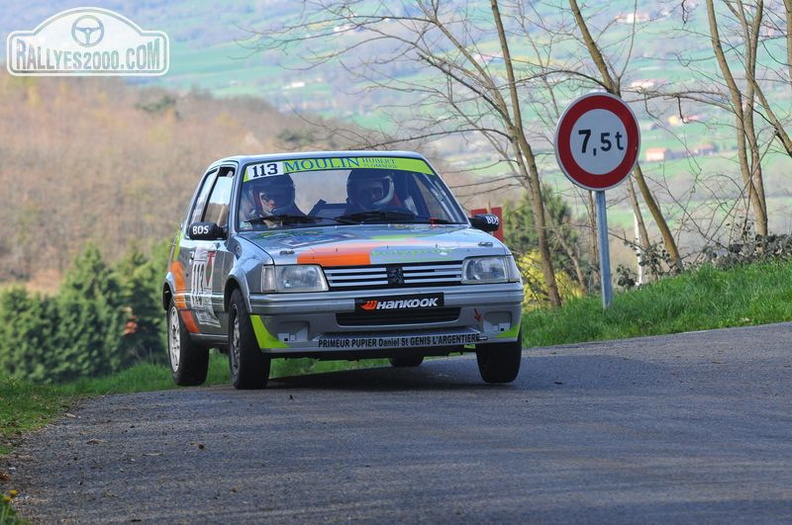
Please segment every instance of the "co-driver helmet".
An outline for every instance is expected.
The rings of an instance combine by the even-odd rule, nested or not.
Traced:
[[[368,210],[377,209],[391,202],[394,196],[395,191],[393,178],[389,171],[385,170],[371,169],[363,169],[359,170],[353,170],[347,178],[347,193],[349,202],[353,205],[363,210]]]

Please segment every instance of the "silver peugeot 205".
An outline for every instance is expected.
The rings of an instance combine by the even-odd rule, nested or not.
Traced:
[[[199,183],[173,245],[161,301],[167,313],[168,346],[173,378],[178,385],[197,385],[205,382],[211,347],[228,354],[232,380],[237,389],[266,387],[272,358],[362,359],[387,357],[394,366],[417,366],[427,357],[475,350],[481,378],[488,383],[513,382],[520,369],[522,280],[511,252],[491,234],[500,225],[497,216],[485,214],[469,218],[425,157],[413,152],[336,151],[227,157],[212,164]]]

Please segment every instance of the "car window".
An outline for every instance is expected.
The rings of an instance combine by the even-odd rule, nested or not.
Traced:
[[[228,214],[231,192],[233,181],[233,169],[229,168],[221,168],[218,176],[208,199],[205,212],[203,215],[202,220],[206,222],[213,222],[222,227],[228,226]]]
[[[218,170],[214,169],[209,171],[204,177],[199,194],[196,200],[189,220],[187,226],[192,223],[201,221],[203,216],[206,205],[210,192],[214,185],[214,182],[217,176]]]
[[[416,192],[420,197],[421,201],[427,206],[426,212],[429,216],[441,218],[454,215],[455,201],[445,185],[441,183],[438,177],[428,175],[420,174],[413,179],[416,187]]]
[[[287,162],[258,163],[246,166],[244,180],[240,193],[238,228],[242,230],[253,229],[314,227],[318,224],[387,223],[467,223],[465,215],[439,176],[433,173],[373,165],[349,169],[316,169],[323,162],[310,160],[301,164],[310,168],[303,171],[286,169]],[[267,201],[268,191],[277,196],[266,210],[261,199]]]

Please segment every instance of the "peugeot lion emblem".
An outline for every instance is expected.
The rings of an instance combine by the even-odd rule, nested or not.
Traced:
[[[401,266],[387,266],[387,276],[388,284],[393,285],[404,285],[404,277],[403,270]]]

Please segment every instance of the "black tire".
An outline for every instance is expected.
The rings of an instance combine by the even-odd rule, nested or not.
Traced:
[[[521,330],[518,334],[517,341],[508,343],[494,343],[480,344],[476,346],[477,361],[480,374],[483,380],[488,383],[508,383],[514,381],[519,373],[521,363],[522,351],[522,339]]]
[[[231,296],[229,316],[228,354],[232,382],[235,389],[263,389],[267,386],[271,363],[271,359],[263,354],[258,345],[247,308],[240,291],[236,289]]]
[[[424,356],[404,356],[402,357],[395,357],[389,359],[390,363],[393,367],[416,367],[422,364],[424,360]]]
[[[173,379],[176,384],[182,386],[193,386],[202,384],[206,381],[209,361],[209,350],[196,344],[191,339],[189,333],[184,325],[179,312],[171,298],[168,310],[167,319],[168,347],[169,360]]]

